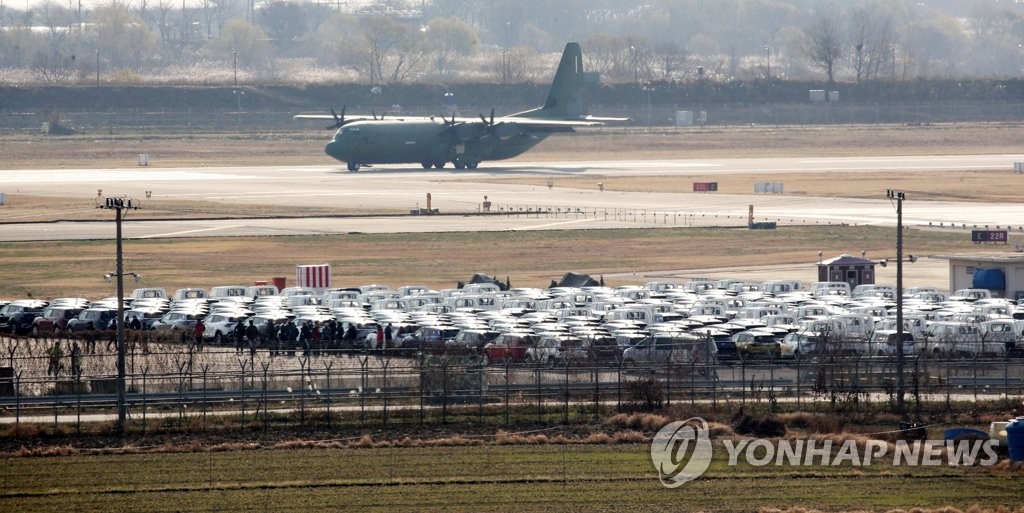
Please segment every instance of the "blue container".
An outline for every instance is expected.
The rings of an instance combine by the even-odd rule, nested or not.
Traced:
[[[983,439],[988,439],[988,433],[977,429],[965,428],[953,428],[944,430],[944,440],[955,440],[961,437],[969,437]]]
[[[1008,424],[1005,430],[1007,434],[1007,445],[1011,462],[1020,462],[1024,461],[1024,417],[1017,417]]]

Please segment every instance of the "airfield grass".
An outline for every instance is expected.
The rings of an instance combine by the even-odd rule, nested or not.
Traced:
[[[567,272],[582,272],[598,277],[609,273],[608,286],[639,281],[630,274],[727,266],[757,266],[771,263],[811,265],[820,249],[830,254],[868,252],[873,255],[889,255],[893,244],[893,230],[876,226],[829,226],[783,227],[776,230],[754,231],[743,229],[658,229],[370,234],[307,236],[124,240],[125,269],[144,275],[144,282],[125,286],[157,286],[171,290],[267,280],[277,276],[292,277],[295,263],[324,262],[332,264],[334,283],[344,287],[379,282],[395,287],[415,283],[434,288],[449,288],[478,272],[490,274],[517,287],[544,287]],[[114,294],[113,286],[101,278],[113,268],[114,241],[0,242],[0,259],[7,269],[0,273],[0,297],[105,297]],[[964,251],[975,247],[960,233],[922,230],[906,232],[906,251],[917,254]]]
[[[86,454],[5,459],[0,506],[6,511],[304,511],[308,510],[411,511],[488,511],[497,510],[536,511],[755,511],[770,508],[812,508],[825,511],[878,511],[943,507],[1004,511],[1019,504],[1019,475],[1004,467],[894,467],[881,460],[870,466],[752,467],[745,463],[729,467],[724,447],[718,443],[710,470],[701,478],[672,490],[661,487],[646,443],[606,444],[564,444],[514,445],[487,444],[423,447],[396,447],[317,449],[265,449],[147,454]]]

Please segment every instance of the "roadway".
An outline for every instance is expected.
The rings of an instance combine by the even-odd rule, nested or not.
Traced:
[[[807,158],[762,158],[565,162],[526,161],[487,163],[487,169],[473,171],[433,170],[385,165],[351,174],[340,165],[302,166],[24,170],[0,171],[0,192],[58,198],[95,198],[97,193],[145,198],[145,191],[152,191],[153,200],[275,206],[313,206],[364,211],[402,212],[425,207],[428,192],[432,198],[432,207],[447,215],[251,219],[132,221],[144,214],[129,215],[124,234],[129,238],[412,232],[529,230],[576,228],[604,229],[643,226],[689,226],[746,225],[748,206],[754,204],[756,220],[793,224],[848,224],[895,225],[895,208],[884,196],[876,200],[786,195],[599,191],[597,183],[608,177],[653,176],[720,176],[730,174],[761,174],[771,182],[775,173],[840,173],[851,172],[901,174],[918,172],[1005,169],[1010,177],[1014,161],[1024,160],[1024,155],[959,155],[951,156]],[[922,201],[904,210],[905,225],[1024,226],[1024,204]],[[31,218],[19,219],[0,210],[0,222],[21,224],[0,225],[1,241],[106,239],[112,236],[108,222],[31,223]],[[592,177],[595,185],[587,189],[499,183],[490,180],[517,177]],[[476,216],[486,195],[499,215]],[[540,208],[545,214],[519,214]]]

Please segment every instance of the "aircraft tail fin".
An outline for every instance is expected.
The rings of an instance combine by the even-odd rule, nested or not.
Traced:
[[[578,42],[568,42],[565,47],[546,101],[538,114],[542,114],[546,117],[573,118],[586,116],[587,112],[582,96],[582,91],[585,80],[581,48]]]

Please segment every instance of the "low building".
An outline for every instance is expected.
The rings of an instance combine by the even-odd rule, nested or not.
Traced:
[[[876,262],[862,258],[854,257],[847,254],[843,254],[835,258],[822,261],[818,264],[818,281],[847,282],[852,289],[859,285],[870,285],[875,283],[875,268]]]
[[[949,260],[949,291],[970,288],[979,288],[991,290],[993,296],[1017,300],[1024,299],[1024,253],[1010,252],[981,252],[956,254],[935,255],[931,257]]]

